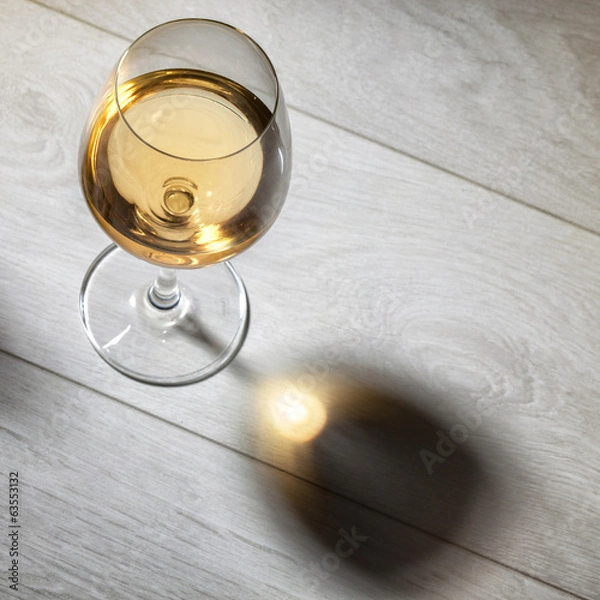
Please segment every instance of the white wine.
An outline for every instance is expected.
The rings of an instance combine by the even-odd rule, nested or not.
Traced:
[[[231,258],[257,240],[273,223],[283,203],[290,178],[289,143],[283,140],[271,111],[252,93],[241,85],[215,74],[194,70],[176,69],[152,72],[136,78],[118,87],[119,106],[112,91],[106,94],[91,118],[80,158],[82,186],[92,213],[111,238],[126,250],[139,257],[159,265],[188,268],[200,267]]]

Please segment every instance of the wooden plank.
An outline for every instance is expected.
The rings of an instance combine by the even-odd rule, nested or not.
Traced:
[[[487,0],[474,3],[468,0],[429,0],[425,2],[367,1],[350,3],[269,1],[203,2],[201,7],[183,0],[165,3],[136,0],[127,3],[111,0],[98,5],[75,0],[42,0],[48,4],[132,40],[156,23],[180,17],[209,17],[231,22],[251,33],[269,51],[279,69],[289,101],[293,106],[530,204],[600,232],[600,209],[595,199],[600,180],[595,160],[600,150],[600,116],[596,100],[600,92],[596,70],[600,20],[600,4],[591,0],[522,3],[518,0]]]
[[[250,455],[258,455],[309,478],[312,464],[291,464],[277,442],[261,448],[254,385],[287,369],[300,375],[317,365],[332,373],[345,364],[385,388],[410,380],[428,420],[446,434],[476,409],[482,421],[460,449],[488,474],[482,489],[475,490],[468,520],[449,531],[414,504],[408,510],[397,502],[398,479],[390,493],[369,494],[359,479],[318,481],[388,514],[583,597],[593,597],[598,587],[598,460],[597,435],[598,275],[595,266],[600,248],[599,238],[423,164],[294,111],[296,172],[288,204],[277,224],[259,244],[235,261],[252,294],[253,320],[247,344],[231,368],[202,385],[176,390],[159,390],[127,381],[98,360],[84,337],[77,313],[77,292],[86,267],[106,241],[85,209],[76,178],[77,140],[92,97],[125,42],[31,4],[12,4],[2,14],[6,85],[0,92],[7,110],[1,126],[0,199],[7,217],[0,223],[4,260],[0,318],[1,348],[125,401],[189,430]],[[437,452],[438,435],[434,432],[417,440],[411,452],[414,489],[426,489],[418,477],[427,472],[419,451]],[[433,485],[446,490],[453,478],[460,482],[469,462],[448,460],[434,465]],[[27,49],[16,46],[29,26],[50,16],[53,31]],[[488,533],[494,510],[503,515],[502,526]],[[461,497],[454,493],[449,511],[460,514]],[[366,455],[382,456],[359,434]],[[352,427],[339,442],[352,439]],[[392,461],[390,468],[396,473],[402,465]],[[388,472],[380,465],[373,474]]]
[[[16,545],[5,535],[2,544],[2,563],[7,565],[9,544],[17,552],[17,591],[11,590],[3,576],[3,597],[105,599],[126,597],[132,599],[237,598],[332,599],[418,597],[423,598],[458,597],[470,599],[508,598],[512,592],[549,600],[569,600],[570,596],[358,506],[285,475],[287,482],[294,484],[304,521],[299,520],[285,497],[278,496],[272,486],[260,485],[274,478],[273,469],[167,423],[0,353],[2,429],[0,433],[0,474],[5,484],[12,472],[18,478],[18,512],[10,528]],[[421,561],[408,562],[407,550],[421,552]],[[375,539],[373,532],[385,532],[385,539]],[[336,513],[325,510],[335,500]]]

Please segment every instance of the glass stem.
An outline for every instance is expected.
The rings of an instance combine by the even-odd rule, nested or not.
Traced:
[[[148,297],[153,306],[162,310],[167,310],[173,308],[179,303],[181,296],[181,292],[178,285],[176,273],[175,269],[160,268],[156,279],[148,291]]]

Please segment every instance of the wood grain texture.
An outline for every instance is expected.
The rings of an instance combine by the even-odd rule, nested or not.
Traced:
[[[600,108],[597,101],[600,91],[596,56],[600,42],[600,5],[594,0],[521,2],[517,0],[354,1],[349,3],[281,0],[248,3],[236,0],[226,2],[177,0],[168,3],[110,0],[99,5],[81,0],[42,0],[46,3],[132,40],[148,28],[166,20],[183,17],[209,17],[231,22],[246,30],[265,46],[277,65],[291,105],[525,202],[600,232],[600,209],[596,200],[600,180],[596,159],[600,152]]]
[[[91,100],[126,42],[30,3],[11,2],[1,14],[5,85],[0,87],[3,120],[0,124],[1,176],[0,202],[7,216],[0,223],[3,256],[0,313],[0,348],[26,359],[214,442],[272,463],[371,508],[582,597],[598,597],[599,481],[597,362],[598,350],[599,237],[296,111],[292,111],[296,164],[290,199],[277,224],[259,244],[235,261],[250,290],[254,318],[247,343],[232,367],[204,384],[177,390],[160,390],[129,382],[99,361],[85,338],[77,315],[77,294],[86,267],[106,241],[85,208],[77,183],[76,160],[78,138]],[[257,402],[256,386],[288,370],[300,385],[316,384],[347,367],[399,401],[399,385],[408,383],[426,426],[410,445],[380,444],[372,432],[382,428],[381,421],[359,422],[330,411],[330,424],[318,441],[290,462],[289,444],[262,435],[263,415]],[[447,434],[470,422],[469,438],[428,476],[419,451],[436,452],[439,430]],[[19,374],[16,397],[39,394],[39,385]],[[487,582],[488,594],[500,593],[497,581],[511,581],[511,574]],[[429,515],[417,501],[429,492],[433,498]],[[396,418],[383,431],[393,436],[403,431]],[[395,450],[409,455],[408,479]],[[315,469],[315,457],[332,467],[328,474]],[[87,388],[75,388],[80,402],[89,402]],[[401,485],[413,492],[412,500],[403,503]],[[317,502],[325,516],[336,502]],[[445,514],[457,517],[450,527],[439,519]],[[353,448],[356,465],[342,457]],[[480,597],[471,591],[447,597]],[[530,597],[554,597],[546,590]]]
[[[0,474],[5,482],[9,472],[18,471],[20,491],[20,590],[14,594],[3,589],[2,597],[92,600],[108,600],[125,597],[139,600],[205,598],[252,599],[277,597],[285,599],[390,598],[442,598],[503,599],[522,597],[567,600],[572,597],[346,501],[337,502],[338,513],[323,511],[328,495],[305,483],[295,482],[306,519],[303,525],[282,496],[256,482],[270,478],[272,469],[211,442],[0,353],[2,435],[0,439]],[[374,551],[371,540],[363,540],[351,555],[333,561],[340,528],[352,532],[353,523],[344,521],[351,515],[373,528],[388,530],[386,554],[376,555],[376,564],[390,567],[386,574],[365,567]],[[412,563],[398,549],[422,552],[421,561]],[[358,529],[357,538],[368,537],[370,531]],[[5,560],[6,539],[1,544]],[[350,544],[340,545],[347,554]]]

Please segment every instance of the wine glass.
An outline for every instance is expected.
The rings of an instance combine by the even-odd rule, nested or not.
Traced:
[[[245,340],[249,321],[249,304],[245,286],[229,260],[258,240],[271,226],[281,210],[289,184],[291,169],[291,136],[285,104],[274,68],[263,50],[242,31],[220,22],[200,19],[184,19],[161,24],[142,35],[123,54],[94,105],[81,140],[79,163],[82,188],[94,218],[114,242],[94,260],[85,276],[80,295],[80,310],[86,333],[98,354],[121,373],[143,382],[161,385],[178,385],[200,381],[218,372],[234,358]]]

